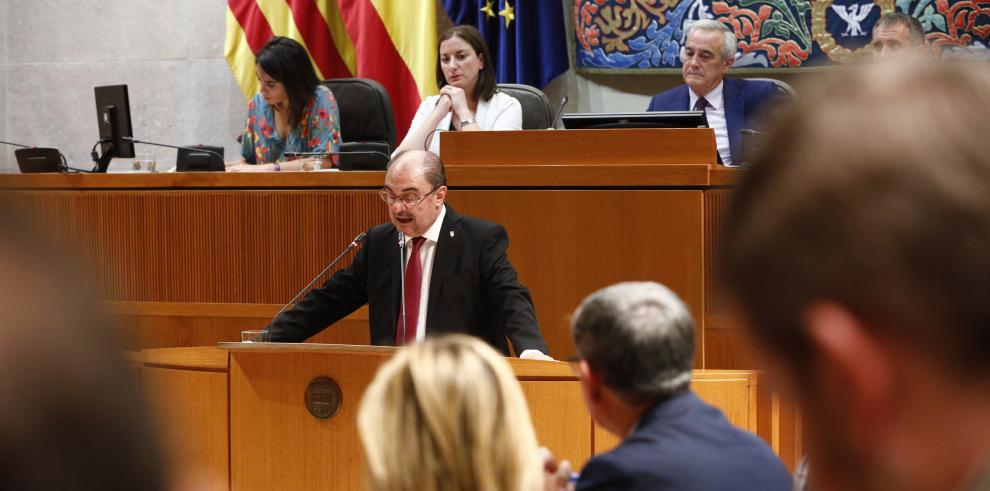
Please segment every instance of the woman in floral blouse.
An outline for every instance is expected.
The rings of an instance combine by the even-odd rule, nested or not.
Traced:
[[[227,171],[268,171],[311,170],[322,167],[329,168],[335,160],[330,157],[311,156],[287,161],[287,154],[317,154],[337,151],[340,143],[339,112],[333,94],[320,83],[305,48],[293,39],[277,36],[270,39],[257,54],[256,73],[261,86],[260,93],[254,96],[249,105],[245,127],[242,134],[242,160],[228,163]]]

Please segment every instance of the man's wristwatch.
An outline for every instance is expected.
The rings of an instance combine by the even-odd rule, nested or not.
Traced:
[[[463,120],[460,123],[461,127],[464,127],[471,124],[475,124],[476,120],[472,118],[467,118],[469,119]]]

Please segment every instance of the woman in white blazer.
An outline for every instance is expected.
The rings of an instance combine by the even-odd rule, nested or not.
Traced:
[[[472,26],[455,26],[440,36],[437,75],[441,94],[428,97],[420,106],[402,143],[396,148],[396,152],[412,149],[424,149],[439,154],[439,132],[448,131],[519,130],[522,126],[522,112],[520,103],[515,98],[497,91],[494,71],[486,45],[479,31]]]

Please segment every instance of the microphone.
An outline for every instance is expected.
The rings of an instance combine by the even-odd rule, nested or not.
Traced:
[[[272,317],[272,322],[298,300],[303,294],[307,293],[312,286],[329,270],[335,265],[350,251],[366,240],[367,234],[362,232],[352,240],[352,242],[301,290]]]
[[[0,144],[4,144],[17,147],[24,148],[36,148],[31,146],[22,144],[9,142],[5,141],[0,141]]]
[[[137,140],[131,137],[126,137],[126,136],[121,139],[134,143],[176,149],[184,149],[193,152],[199,152],[209,154],[218,158],[222,162],[224,161],[224,157],[220,154],[214,151],[202,148],[196,147],[178,146],[160,143]]]
[[[562,99],[561,103],[556,114],[552,120],[550,125],[548,129],[552,129],[556,128],[558,122],[569,99],[568,96],[565,95]]]
[[[401,337],[395,345],[400,346],[400,342],[404,344],[406,335],[406,315],[405,292],[405,278],[406,260],[407,262],[405,251],[406,237],[404,233],[400,231],[398,232],[400,260],[400,293],[401,297],[400,302],[400,313],[402,321]]]

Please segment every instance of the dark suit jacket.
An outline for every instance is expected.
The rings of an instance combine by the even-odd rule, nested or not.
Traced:
[[[772,82],[724,78],[723,83],[723,98],[731,157],[734,163],[742,163],[741,138],[740,129],[759,129],[759,117],[764,110],[778,98],[779,91]],[[686,111],[691,109],[690,104],[689,89],[686,83],[672,89],[659,93],[652,98],[648,111]]]
[[[654,405],[643,415],[634,431],[614,450],[593,458],[584,466],[576,491],[611,490],[778,491],[789,491],[791,486],[791,478],[783,465],[764,442],[754,435],[733,427],[719,410],[705,403],[689,391]]]
[[[517,354],[526,349],[537,349],[547,354],[547,348],[539,329],[529,291],[519,283],[517,274],[507,258],[508,237],[505,229],[500,225],[457,213],[448,205],[435,251],[427,306],[426,335],[455,332],[472,334],[483,339],[507,355],[506,335],[510,338]],[[368,229],[366,242],[348,267],[334,274],[321,288],[311,291],[291,310],[280,315],[270,326],[272,342],[301,342],[351,313],[365,304],[369,305],[370,338],[373,345],[394,345],[400,305],[400,256],[397,231],[393,224],[387,223]]]

